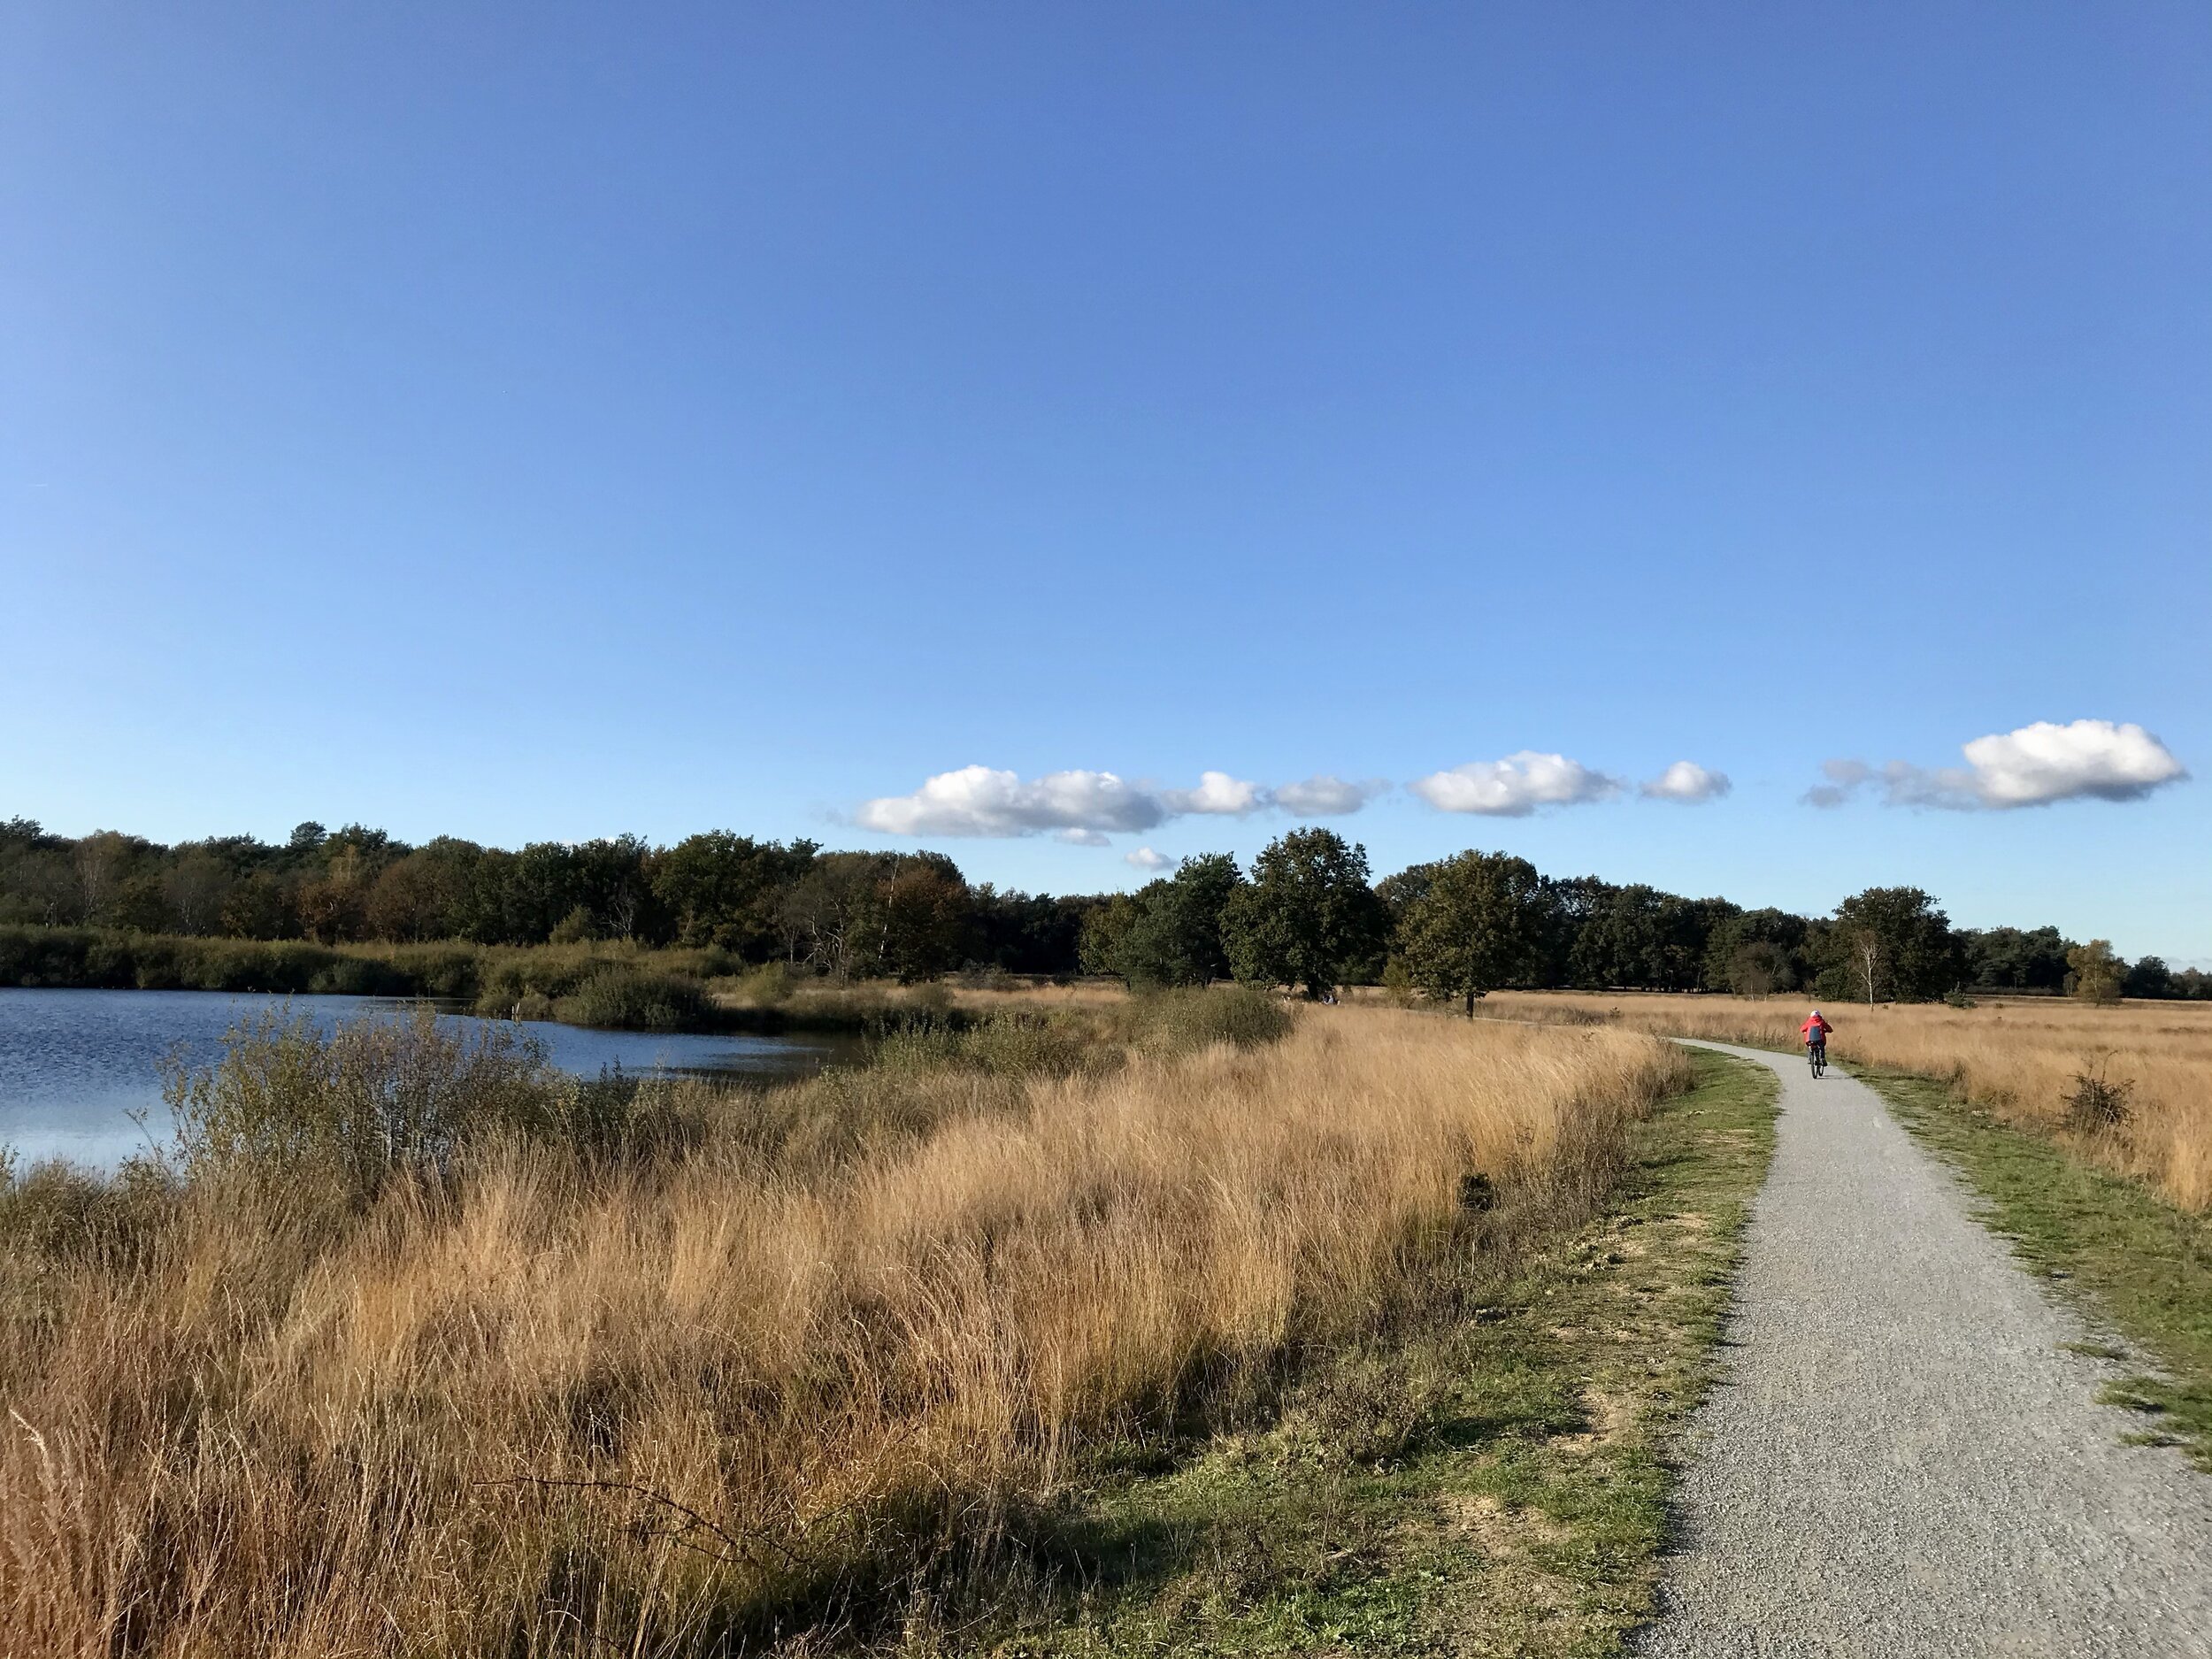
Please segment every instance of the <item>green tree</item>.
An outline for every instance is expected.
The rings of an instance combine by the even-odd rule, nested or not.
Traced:
[[[1809,927],[1804,918],[1777,909],[1769,908],[1730,916],[1713,928],[1708,941],[1702,972],[1703,983],[1710,987],[1729,989],[1738,995],[1759,996],[1795,988],[1805,977],[1804,955]]]
[[[127,880],[136,872],[152,849],[149,842],[113,831],[96,831],[74,843],[72,862],[76,880],[79,913],[88,922],[100,923],[111,919],[104,913],[115,902]]]
[[[971,890],[975,943],[979,963],[995,965],[1010,973],[1062,974],[1075,971],[1080,964],[1082,931],[1088,917],[1110,903],[1106,896],[1033,895],[1018,891],[1001,891],[987,883]]]
[[[195,846],[180,849],[162,879],[168,908],[180,931],[195,936],[213,933],[220,926],[223,906],[238,879],[229,862],[210,847]]]
[[[2002,926],[1984,931],[1967,931],[1959,934],[1967,983],[1979,987],[2058,991],[2062,989],[2067,972],[2067,953],[2072,947],[2054,926],[2030,930]]]
[[[578,903],[588,909],[597,937],[627,940],[665,936],[665,929],[657,926],[659,910],[646,872],[650,849],[642,839],[632,833],[581,842],[572,849],[570,868]]]
[[[2073,948],[2067,954],[2070,972],[2069,987],[2070,995],[2083,1001],[2102,1005],[2117,1003],[2121,999],[2126,964],[2116,957],[2108,941],[2098,939]]]
[[[1126,967],[1125,943],[1141,911],[1134,895],[1114,894],[1086,914],[1079,928],[1079,960],[1083,972],[1092,974],[1122,976]]]
[[[1223,932],[1223,917],[1244,879],[1232,855],[1212,854],[1186,859],[1174,876],[1149,883],[1134,895],[1128,913],[1110,925],[1117,929],[1111,947],[1106,953],[1107,968],[1133,986],[1202,985],[1232,973]]]
[[[273,870],[256,871],[240,880],[227,895],[221,910],[221,931],[229,937],[261,940],[296,938],[302,930],[293,887],[283,875]]]
[[[1463,998],[1467,1017],[1473,1018],[1476,998],[1502,985],[1534,977],[1540,964],[1548,933],[1549,894],[1543,880],[1529,862],[1501,852],[1487,854],[1471,850],[1426,866],[1427,880],[1399,921],[1398,953],[1414,985],[1438,1000]]]
[[[2127,969],[2124,982],[2124,994],[2130,997],[2147,999],[2165,999],[2176,995],[2174,974],[2162,958],[2155,956],[2147,956],[2139,959]]]
[[[805,872],[819,847],[812,841],[761,841],[725,830],[692,835],[656,855],[651,862],[651,886],[657,902],[668,915],[675,941],[687,946],[718,945],[753,960],[764,960],[777,953],[780,937],[777,916],[785,894]]]
[[[940,854],[893,855],[878,878],[876,904],[878,933],[874,953],[875,970],[910,984],[941,974],[964,959],[969,941],[970,895],[964,879],[952,860]]]
[[[1574,896],[1583,918],[1567,962],[1573,982],[1587,986],[1686,990],[1701,984],[1710,935],[1716,927],[1735,913],[1736,907],[1720,900],[1690,900],[1641,884],[1617,887],[1594,882]]]
[[[910,980],[928,977],[960,962],[969,941],[969,896],[964,879],[953,862],[941,854],[828,853],[812,858],[805,874],[785,892],[780,919],[793,959],[802,956],[819,972],[841,981],[887,973]]]
[[[1956,987],[1962,969],[1962,950],[1945,915],[1928,894],[1915,887],[1869,888],[1838,905],[1834,926],[1824,937],[1833,957],[1824,976],[1825,988],[1863,998],[1870,1005],[1879,1000],[1929,1001]]]
[[[469,842],[442,837],[385,866],[368,893],[366,910],[369,930],[379,939],[402,942],[463,937],[469,934],[474,875],[484,856],[483,849]]]
[[[1324,828],[1294,830],[1270,844],[1255,860],[1250,881],[1236,891],[1225,906],[1222,926],[1227,956],[1235,977],[1245,982],[1302,986],[1309,998],[1332,994],[1348,964],[1373,958],[1385,937],[1386,920],[1381,902],[1369,885],[1369,865],[1365,849]]]

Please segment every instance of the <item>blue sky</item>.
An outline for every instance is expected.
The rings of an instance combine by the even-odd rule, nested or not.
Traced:
[[[2178,959],[2212,957],[2212,12],[2200,4],[1795,6],[111,6],[75,0],[0,13],[0,595],[8,622],[0,812],[175,837],[349,820],[501,841],[725,826],[855,845],[911,845],[893,800],[955,770],[1114,772],[1156,822],[1080,846],[1045,833],[922,839],[1002,884],[1084,890],[1141,880],[1126,854],[1256,849],[1295,815],[1168,812],[1206,772],[1272,788],[1321,775],[1394,786],[1337,823],[1386,869],[1466,846],[1511,848],[1542,866],[1819,911],[1870,882],[1916,881],[1969,924],[2047,922]],[[2109,772],[2103,733],[2012,808],[1962,744],[2078,719],[2140,725],[2194,780]],[[1523,816],[1439,810],[1408,784],[1524,753],[1563,757],[1585,781]],[[1836,759],[1916,768],[1826,810],[1804,802]],[[1687,759],[1733,785],[1701,805],[1641,798],[1636,787]]]

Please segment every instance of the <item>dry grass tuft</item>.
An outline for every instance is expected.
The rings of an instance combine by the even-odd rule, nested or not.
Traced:
[[[1838,1029],[1830,1048],[1838,1058],[1932,1076],[2008,1119],[2062,1138],[2081,1156],[2145,1181],[2171,1202],[2193,1212],[2212,1210],[2212,1008],[2198,1003],[2133,1002],[2108,1008],[2055,999],[1991,1000],[1970,1010],[1941,1004],[1826,1008]],[[1495,995],[1488,1004],[1498,1015],[1555,1022],[1586,1022],[1594,1017],[1627,1028],[1775,1048],[1794,1048],[1805,1009],[1796,1001],[1639,995],[1539,994]],[[2124,1110],[2086,1111],[2079,1106],[2085,1076],[2115,1091]]]
[[[1279,1042],[1126,1040],[1117,1064],[1027,1064],[1020,1048],[926,1053],[751,1096],[692,1094],[661,1106],[695,1127],[642,1155],[591,1154],[557,1138],[503,1139],[391,1179],[337,1218],[262,1168],[207,1169],[150,1198],[127,1225],[46,1234],[0,1258],[0,1647],[6,1655],[691,1655],[880,1624],[972,1577],[1108,1448],[1255,1411],[1305,1348],[1349,1340],[1421,1308],[1467,1259],[1587,1213],[1609,1188],[1626,1125],[1685,1073],[1678,1054],[1628,1032],[1543,1030],[1341,1008],[1303,1012]],[[1466,1176],[1487,1178],[1487,1209],[1462,1204]]]

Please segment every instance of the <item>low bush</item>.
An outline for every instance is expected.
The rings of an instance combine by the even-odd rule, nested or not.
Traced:
[[[723,979],[714,987],[717,992],[740,1006],[764,1010],[780,1009],[790,1001],[795,988],[794,976],[785,963],[773,962]]]
[[[426,1006],[403,1018],[351,1020],[326,1033],[307,1017],[265,1013],[230,1032],[221,1060],[202,1069],[173,1060],[164,1079],[164,1096],[176,1123],[174,1163],[186,1179],[242,1170],[292,1179],[323,1174],[353,1199],[373,1196],[396,1171],[442,1171],[468,1140],[498,1131],[539,1135],[558,1134],[578,1126],[582,1086],[549,1068],[536,1043],[503,1025],[463,1026],[441,1020]]]
[[[150,1237],[173,1208],[177,1187],[157,1162],[134,1158],[111,1176],[81,1169],[59,1161],[41,1162],[20,1172],[7,1148],[0,1148],[0,1255],[37,1264],[73,1262],[119,1266],[136,1261]]]
[[[938,1068],[956,1068],[1002,1077],[1068,1076],[1088,1066],[1095,1069],[1119,1058],[1118,1051],[1099,1046],[1091,1033],[1071,1018],[1032,1011],[1008,1011],[965,1024],[918,1020],[892,1028],[876,1040],[870,1049],[871,1064],[887,1071],[910,1073]]]
[[[1218,1042],[1246,1049],[1278,1041],[1290,1032],[1294,1017],[1289,1006],[1271,993],[1248,986],[1163,990],[1132,998],[1126,1007],[1137,1041],[1167,1053],[1187,1052]]]
[[[553,1002],[554,1018],[568,1024],[604,1028],[670,1032],[705,1028],[714,1023],[714,1009],[701,984],[694,979],[611,964],[585,975],[572,992]]]
[[[2126,1124],[2131,1116],[2130,1100],[2135,1087],[2132,1080],[2107,1075],[2111,1056],[2100,1054],[2086,1056],[2062,1099],[2070,1125],[2082,1133],[2095,1133],[2117,1130]]]

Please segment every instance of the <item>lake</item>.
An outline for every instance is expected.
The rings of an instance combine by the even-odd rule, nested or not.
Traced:
[[[351,1018],[390,1014],[409,1005],[391,999],[162,991],[0,988],[0,1143],[15,1148],[21,1164],[57,1156],[88,1164],[111,1167],[147,1144],[131,1114],[144,1111],[155,1134],[165,1140],[169,1118],[160,1094],[159,1063],[180,1045],[194,1064],[206,1064],[219,1056],[226,1031],[268,1009],[305,1014],[326,1025]],[[657,1033],[595,1030],[543,1022],[523,1022],[555,1066],[580,1076],[595,1076],[613,1066],[635,1073],[659,1070],[772,1079],[810,1074],[852,1053],[850,1039]],[[461,1025],[484,1024],[466,1015],[445,1015]]]

